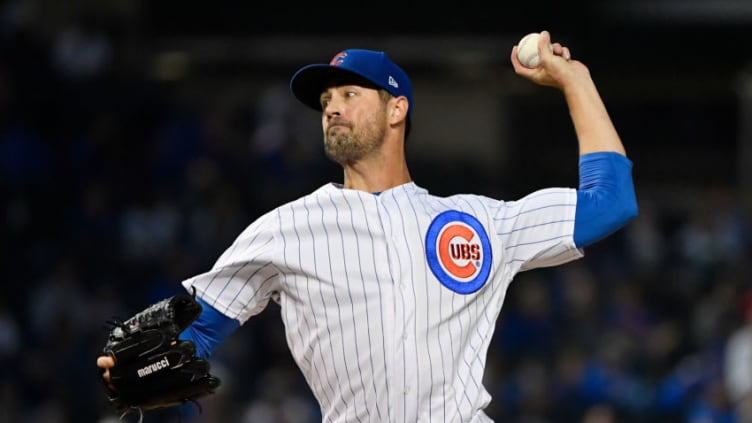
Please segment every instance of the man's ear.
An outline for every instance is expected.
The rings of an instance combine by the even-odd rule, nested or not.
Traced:
[[[407,99],[403,96],[399,96],[401,97],[394,98],[391,105],[390,110],[390,117],[395,118],[406,118],[409,105]]]

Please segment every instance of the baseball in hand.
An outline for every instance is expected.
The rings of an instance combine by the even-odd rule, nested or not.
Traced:
[[[540,58],[538,52],[538,47],[539,33],[536,32],[525,35],[518,43],[517,55],[519,60],[522,65],[528,68],[537,68],[540,63]],[[550,51],[554,51],[550,42],[548,46]]]

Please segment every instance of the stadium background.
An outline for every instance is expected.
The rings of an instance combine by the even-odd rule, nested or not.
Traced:
[[[751,3],[744,1],[625,0],[498,5],[469,1],[453,5],[273,3],[221,0],[213,2],[7,0],[0,8],[0,281],[0,422],[114,422],[93,363],[105,336],[102,321],[126,316],[179,289],[179,280],[206,269],[244,226],[264,211],[342,175],[321,153],[318,115],[293,102],[286,87],[290,76],[301,64],[326,60],[341,49],[356,46],[387,50],[412,76],[416,97],[414,130],[407,147],[414,179],[438,194],[469,190],[510,200],[542,186],[577,184],[575,138],[560,95],[515,77],[507,59],[512,46],[525,33],[546,28],[590,67],[634,162],[641,216],[623,232],[588,250],[586,260],[563,267],[520,275],[510,291],[489,356],[487,387],[495,398],[488,412],[500,422],[733,422],[723,358],[730,335],[743,326],[749,282],[752,133]],[[184,422],[316,423],[319,413],[287,351],[274,304],[219,349],[212,362],[225,383],[221,395],[205,400],[201,418],[191,406],[182,409]],[[164,421],[176,415],[156,413],[144,421]]]

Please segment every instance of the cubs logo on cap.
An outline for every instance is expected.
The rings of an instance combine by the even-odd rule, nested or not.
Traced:
[[[333,66],[337,66],[343,63],[344,60],[347,55],[347,53],[343,52],[339,52],[341,53],[336,54],[329,63],[329,64]]]
[[[426,234],[426,256],[429,267],[440,283],[451,290],[461,294],[469,294],[478,290],[487,282],[490,272],[492,260],[492,254],[490,242],[484,228],[474,216],[460,211],[450,210],[442,213],[435,217],[431,223]]]

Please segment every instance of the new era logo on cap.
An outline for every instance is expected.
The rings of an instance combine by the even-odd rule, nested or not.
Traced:
[[[337,53],[328,64],[313,64],[302,67],[293,76],[290,83],[291,91],[301,102],[314,109],[321,110],[321,106],[319,101],[321,93],[330,79],[344,72],[364,78],[375,85],[387,91],[395,97],[404,96],[408,99],[409,104],[408,115],[412,115],[413,105],[411,83],[406,73],[387,56],[385,52],[361,49],[349,49]]]

